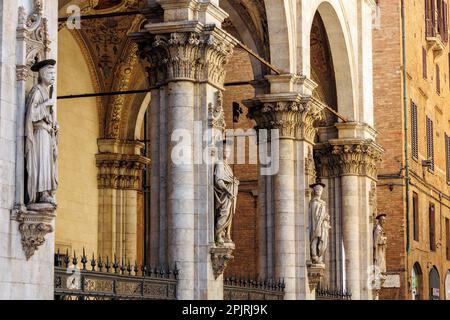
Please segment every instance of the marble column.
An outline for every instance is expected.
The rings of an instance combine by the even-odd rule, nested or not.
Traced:
[[[305,196],[308,183],[305,163],[308,152],[304,152],[313,141],[315,129],[312,123],[320,117],[321,105],[312,103],[311,96],[302,96],[299,92],[305,83],[303,78],[293,75],[282,75],[280,76],[268,76],[272,93],[258,96],[254,99],[244,102],[250,107],[250,115],[257,123],[258,129],[277,130],[279,138],[276,144],[272,133],[270,143],[273,156],[278,156],[279,170],[267,176],[261,176],[261,189],[264,190],[266,199],[271,199],[269,204],[266,200],[261,210],[266,210],[258,216],[265,218],[266,233],[264,238],[266,242],[261,246],[267,250],[262,256],[268,257],[263,262],[261,272],[276,280],[285,279],[285,299],[298,299],[307,295],[306,263],[308,251],[306,238],[306,230],[307,224],[305,211],[308,201]],[[273,230],[269,227],[273,221]],[[299,272],[303,267],[303,275]],[[273,240],[273,253],[271,244]]]
[[[216,277],[210,250],[214,245],[214,228],[213,165],[204,162],[196,156],[199,150],[210,146],[203,141],[200,133],[200,142],[196,139],[198,130],[212,129],[212,123],[209,123],[211,106],[217,103],[216,99],[218,92],[224,90],[223,85],[225,77],[224,67],[232,53],[235,42],[226,32],[221,29],[221,24],[227,15],[218,5],[217,1],[186,1],[158,0],[164,11],[164,21],[151,23],[145,26],[145,31],[130,36],[139,44],[142,62],[146,64],[149,73],[150,85],[159,90],[159,100],[151,103],[160,116],[158,142],[152,150],[152,155],[159,158],[159,169],[155,168],[152,174],[154,182],[164,189],[158,196],[156,187],[152,187],[152,199],[159,202],[160,214],[155,220],[159,219],[159,246],[161,262],[161,250],[168,250],[168,265],[179,268],[177,295],[180,300],[197,299],[221,299],[223,295],[223,277]],[[221,104],[216,110],[222,108]]]
[[[143,169],[150,163],[149,159],[141,155],[141,151],[145,145],[139,142],[124,142],[113,139],[103,139],[98,141],[100,153],[96,155],[96,160],[99,171],[98,176],[99,198],[99,234],[98,253],[104,257],[108,256],[111,260],[116,255],[118,259],[130,260],[130,263],[134,263],[137,258],[137,192],[142,188],[142,179]]]

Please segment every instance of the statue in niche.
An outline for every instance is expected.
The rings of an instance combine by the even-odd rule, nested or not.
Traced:
[[[231,154],[231,150],[232,144],[228,141],[223,141],[223,147],[221,142],[218,151],[219,159],[215,165],[214,178],[215,210],[215,214],[216,218],[215,223],[215,240],[217,245],[222,246],[225,244],[232,244],[231,235],[231,230],[233,218],[236,210],[236,205],[239,186],[240,182],[236,179],[230,166],[228,160]]]
[[[373,237],[373,250],[374,254],[373,261],[374,259],[374,264],[378,269],[382,276],[383,277],[386,273],[386,253],[387,239],[384,228],[386,220],[386,214],[382,213],[376,217],[376,224],[374,228]]]
[[[31,71],[39,73],[38,82],[30,91],[27,97],[26,104],[25,133],[26,142],[25,149],[27,181],[27,186],[28,204],[48,204],[56,207],[56,202],[54,196],[58,185],[57,178],[57,147],[58,125],[56,121],[55,104],[53,97],[53,86],[55,82],[56,74],[55,68],[56,60],[45,60],[36,63],[31,67]]]
[[[316,183],[311,186],[313,193],[309,206],[310,235],[310,248],[311,260],[313,264],[323,264],[323,260],[328,244],[328,236],[330,227],[330,217],[326,210],[326,203],[321,198],[325,185],[321,183]]]

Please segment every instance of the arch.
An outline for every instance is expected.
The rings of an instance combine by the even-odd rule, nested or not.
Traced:
[[[78,252],[84,248],[89,252],[97,252],[98,234],[98,198],[97,170],[95,156],[98,151],[97,142],[99,135],[99,121],[98,106],[95,98],[88,98],[84,99],[58,100],[58,119],[60,127],[59,140],[59,160],[58,216],[56,220],[56,248],[64,252],[68,249]],[[64,29],[59,32],[58,65],[58,91],[60,95],[69,95],[75,92],[93,92],[95,87],[89,68],[89,64],[86,56],[73,35],[68,29]]]
[[[297,18],[295,1],[291,0],[264,0],[268,22],[268,27],[270,46],[271,63],[285,73],[296,73],[297,58],[296,53],[297,49],[295,43],[296,16]]]
[[[423,276],[422,269],[419,263],[417,262],[416,262],[413,267],[412,272],[411,284],[412,300],[422,300],[423,298]]]
[[[445,282],[445,300],[450,300],[450,270],[448,270],[446,275]]]
[[[356,69],[355,65],[354,50],[352,43],[351,31],[346,23],[345,14],[340,0],[312,0],[310,1],[301,1],[300,13],[297,18],[300,26],[297,36],[300,50],[297,68],[297,72],[311,78],[310,52],[311,42],[310,44],[311,31],[315,14],[318,12],[324,24],[329,42],[336,80],[337,100],[337,110],[350,121],[354,121],[358,120],[358,111],[356,107],[357,95],[356,77],[355,75]]]
[[[429,299],[432,300],[439,300],[440,296],[440,278],[439,273],[436,267],[437,266],[433,266],[429,273]]]

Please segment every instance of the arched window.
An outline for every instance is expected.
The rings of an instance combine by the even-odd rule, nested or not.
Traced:
[[[446,300],[450,300],[450,270],[448,270],[445,280],[445,298]]]
[[[412,272],[411,290],[412,292],[412,300],[419,300],[423,299],[423,290],[422,286],[423,282],[422,277],[422,270],[419,264],[420,263],[415,263]]]
[[[429,276],[429,299],[432,300],[439,300],[440,298],[440,279],[438,271],[434,265],[433,267],[430,271]]]

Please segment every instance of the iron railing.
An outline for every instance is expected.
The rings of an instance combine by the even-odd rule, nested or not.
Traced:
[[[350,300],[352,299],[352,295],[350,291],[338,290],[331,289],[327,288],[317,288],[316,291],[316,300]]]
[[[167,268],[154,268],[146,266],[138,266],[137,262],[134,265],[115,258],[111,261],[108,257],[105,259],[92,257],[89,261],[84,253],[80,261],[75,253],[71,258],[68,253],[64,256],[57,254],[55,258],[55,300],[176,300],[176,295],[178,270],[171,270]]]
[[[284,292],[285,286],[284,281],[280,281],[276,282],[272,280],[261,280],[249,279],[234,277],[226,277],[224,280],[224,300],[246,300],[250,301],[255,300],[284,300]]]

